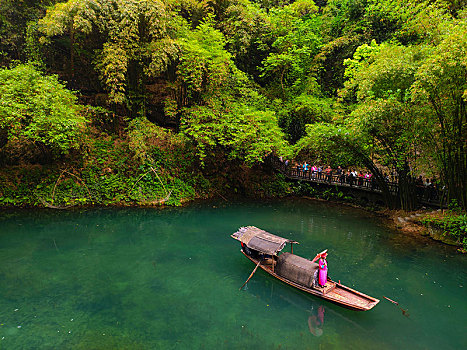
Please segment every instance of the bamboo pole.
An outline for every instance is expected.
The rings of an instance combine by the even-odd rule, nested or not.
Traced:
[[[261,260],[260,260],[252,272],[249,277],[240,288],[239,290],[241,290],[245,285],[252,277],[261,263]]]

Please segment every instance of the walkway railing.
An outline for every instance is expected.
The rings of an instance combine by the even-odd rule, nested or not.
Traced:
[[[340,174],[320,172],[310,170],[306,171],[286,163],[281,161],[276,157],[271,157],[272,166],[290,179],[333,185],[343,187],[349,187],[377,193],[382,193],[377,182],[373,177],[371,179],[351,176],[347,174]],[[444,194],[440,191],[433,187],[421,187],[417,186],[416,191],[417,197],[421,203],[429,205],[439,205],[440,201]],[[398,183],[396,182],[387,181],[386,183],[391,193],[397,194],[399,189]]]

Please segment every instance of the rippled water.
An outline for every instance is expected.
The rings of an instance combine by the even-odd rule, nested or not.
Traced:
[[[467,257],[456,253],[455,249],[424,238],[408,237],[384,228],[375,218],[355,209],[300,199],[288,199],[274,202],[218,203],[202,203],[174,209],[97,209],[78,211],[15,211],[0,213],[0,349],[334,349],[459,349],[467,347],[467,268]],[[351,311],[293,289],[259,270],[243,290],[238,290],[255,266],[239,252],[239,244],[229,236],[243,225],[255,225],[272,233],[297,240],[302,244],[294,247],[294,253],[310,258],[323,249],[328,249],[329,274],[332,278],[382,300],[373,310],[366,312]],[[397,301],[401,308],[384,299],[383,295]]]

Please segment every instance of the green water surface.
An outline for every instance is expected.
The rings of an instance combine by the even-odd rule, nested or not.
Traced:
[[[205,202],[181,208],[157,209],[94,209],[75,211],[4,211],[0,213],[0,349],[379,349],[467,349],[467,257],[457,253],[455,249],[424,238],[407,236],[387,229],[375,218],[355,209],[302,199],[287,199],[268,202]],[[300,245],[294,247],[294,253],[311,259],[318,252],[328,248],[329,276],[347,285],[382,300],[373,310],[366,312],[351,311],[293,289],[259,270],[242,291],[238,290],[255,266],[240,253],[240,244],[229,236],[244,225],[254,225],[275,234],[299,241]],[[399,301],[401,309],[382,297]]]

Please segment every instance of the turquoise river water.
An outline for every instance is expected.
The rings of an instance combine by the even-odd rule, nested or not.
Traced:
[[[443,245],[426,238],[408,236],[388,229],[377,219],[356,209],[303,199],[287,199],[270,202],[202,202],[179,208],[157,209],[93,209],[70,211],[37,210],[0,212],[0,349],[331,349],[467,349],[467,257],[456,252],[455,248]],[[240,253],[240,244],[229,236],[240,227],[252,224],[275,234],[299,241],[293,253],[309,258],[328,248],[329,276],[347,285],[382,300],[375,308],[366,312],[352,311],[296,290],[259,270],[243,289],[238,290],[255,266]],[[398,306],[386,300],[383,296],[399,302]]]

